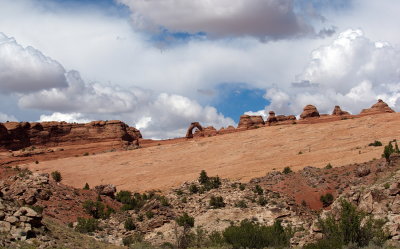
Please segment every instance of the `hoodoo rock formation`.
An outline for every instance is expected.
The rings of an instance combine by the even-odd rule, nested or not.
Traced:
[[[17,150],[31,146],[57,146],[65,144],[73,144],[77,143],[82,144],[98,142],[113,142],[130,143],[137,140],[142,137],[140,131],[135,128],[129,126],[121,121],[114,120],[110,121],[95,121],[85,124],[58,122],[44,122],[40,123],[16,122],[8,122],[0,124],[0,150]]]
[[[314,117],[320,117],[320,115],[316,107],[312,105],[308,105],[306,106],[305,106],[301,115],[300,116],[301,119],[304,119]]]
[[[386,113],[394,113],[395,111],[388,106],[383,100],[379,99],[377,103],[371,106],[371,108],[365,109],[362,110],[360,114],[369,114]]]
[[[278,121],[274,111],[270,111],[269,113],[269,117],[268,117],[266,122],[270,125],[273,123],[279,122]]]
[[[241,117],[240,115],[240,120],[238,126],[238,128],[250,129],[257,128],[261,127],[265,125],[265,123],[262,117],[263,116],[256,116],[242,115]]]
[[[203,131],[203,127],[201,126],[199,122],[193,122],[189,127],[186,134],[186,138],[193,138],[193,129],[197,128],[201,133]],[[204,134],[200,135],[199,133],[199,136],[204,136]]]
[[[350,113],[346,111],[341,110],[340,106],[336,105],[334,108],[334,111],[333,109],[332,115],[337,116],[346,115],[350,115]]]

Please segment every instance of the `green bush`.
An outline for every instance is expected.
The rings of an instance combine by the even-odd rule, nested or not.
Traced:
[[[264,190],[258,185],[257,184],[253,190],[253,192],[259,194],[257,195],[262,195],[264,192]]]
[[[261,206],[265,206],[267,204],[267,200],[262,196],[260,196],[257,201],[257,203]]]
[[[384,221],[376,220],[362,212],[357,210],[356,207],[347,201],[341,199],[341,210],[337,221],[332,214],[323,220],[319,219],[319,225],[324,235],[324,239],[304,247],[306,249],[319,249],[326,248],[331,249],[341,248],[346,245],[353,244],[359,247],[362,247],[373,244],[381,247],[388,238],[388,236],[383,229]]]
[[[211,196],[209,203],[210,207],[216,209],[220,208],[225,207],[225,202],[224,204],[223,197],[221,196],[217,196],[217,197],[213,195],[214,196]]]
[[[209,180],[209,178],[205,170],[202,170],[201,172],[198,180],[200,184],[204,184],[208,182]]]
[[[85,190],[89,190],[90,188],[89,184],[87,182],[83,188]]]
[[[234,249],[247,248],[254,248],[259,249],[267,247],[285,247],[290,245],[290,239],[292,235],[291,229],[284,229],[282,226],[280,221],[276,221],[272,226],[266,226],[253,223],[247,220],[243,220],[239,226],[232,225],[223,231],[223,237],[226,243],[230,244]]]
[[[86,218],[78,218],[78,223],[75,229],[77,231],[81,233],[89,233],[94,232],[100,229],[99,227],[99,223],[96,219],[92,218],[84,219]]]
[[[62,177],[60,172],[59,171],[55,171],[51,173],[51,175],[54,181],[59,182],[62,180]]]
[[[154,213],[151,211],[147,211],[145,214],[148,219],[152,219],[154,217]]]
[[[143,237],[142,235],[137,233],[137,234],[130,235],[123,238],[122,241],[124,246],[128,246],[128,247],[133,244],[140,243],[143,241]]]
[[[374,142],[369,144],[369,146],[376,146],[374,147],[382,146],[382,143],[379,141],[375,140]]]
[[[334,167],[330,164],[332,163],[328,163],[325,167],[325,169],[331,169]]]
[[[385,158],[387,162],[390,162],[390,155],[394,153],[400,153],[400,151],[396,140],[392,140],[394,141],[390,141],[388,145],[384,147],[384,152],[383,150],[382,158]],[[395,145],[393,148],[393,144],[391,143],[395,143]]]
[[[242,191],[244,191],[246,187],[246,185],[241,183],[239,186],[239,189]]]
[[[124,223],[124,228],[128,231],[135,230],[136,228],[136,226],[132,218],[129,217]]]
[[[235,207],[242,208],[247,208],[248,207],[245,201],[243,200],[241,200],[235,203]]]
[[[129,191],[121,190],[116,195],[115,199],[123,204],[124,205],[120,208],[125,211],[130,210],[137,210],[139,209],[145,204],[146,200],[153,198],[155,196],[152,194],[147,195],[145,194],[142,195],[138,193],[133,194]]]
[[[176,221],[179,226],[186,227],[194,227],[194,217],[189,216],[187,213],[184,213],[184,214],[180,216],[177,219],[176,217]]]
[[[101,218],[105,219],[109,217],[111,214],[115,212],[112,208],[107,206],[107,209],[101,201],[97,201],[95,202],[91,200],[87,200],[83,203],[83,207],[86,213],[90,215],[94,218],[97,219]]]
[[[285,167],[282,172],[285,174],[289,174],[289,173],[293,172],[290,167]]]
[[[199,189],[196,184],[191,184],[189,187],[189,189],[190,193],[194,194],[199,192]]]
[[[328,194],[322,195],[320,198],[321,203],[322,201],[323,207],[327,207],[331,205],[333,202],[334,198],[332,194],[330,193],[326,193]]]

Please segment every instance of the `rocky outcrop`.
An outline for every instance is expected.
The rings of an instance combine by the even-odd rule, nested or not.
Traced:
[[[301,115],[300,116],[301,119],[305,119],[315,117],[320,117],[320,115],[316,107],[312,105],[308,105],[306,106],[305,106]]]
[[[113,198],[116,192],[116,186],[112,184],[109,184],[105,185],[99,185],[94,187],[95,191],[100,195],[108,196]]]
[[[279,115],[277,116],[276,117],[278,122],[281,122],[290,120],[294,121],[296,120],[296,116],[292,115],[284,116],[286,115]]]
[[[263,116],[257,116],[243,115],[241,116],[240,117],[240,122],[239,120],[238,128],[247,129],[252,129],[261,127],[265,125],[265,123],[262,117]]]
[[[0,150],[16,150],[32,146],[56,146],[66,144],[72,144],[76,143],[81,144],[97,142],[104,142],[113,141],[130,143],[142,137],[140,131],[134,128],[129,126],[122,122],[117,120],[110,121],[94,121],[86,124],[82,124],[61,122],[44,122],[40,123],[16,122],[9,122],[0,124]]]
[[[196,127],[199,131],[203,131],[203,127],[201,126],[199,122],[193,122],[189,127],[186,134],[186,138],[193,138],[193,131]]]
[[[371,108],[367,109],[363,109],[360,114],[369,114],[386,113],[394,113],[395,111],[388,106],[383,100],[379,99],[377,103],[371,106]]]
[[[227,134],[231,133],[236,132],[236,131],[235,127],[231,126],[229,126],[225,128],[223,126],[218,132],[218,134]]]
[[[267,123],[270,125],[273,123],[279,122],[278,121],[274,111],[270,111],[269,113],[269,117],[267,119]]]
[[[194,136],[197,137],[203,136],[208,137],[214,136],[218,134],[218,131],[212,126],[208,126],[210,127],[203,128],[203,130],[201,131],[197,129],[196,130]]]
[[[332,115],[337,116],[346,115],[350,115],[350,113],[346,111],[341,110],[340,106],[336,105],[334,108],[334,111],[333,109]]]

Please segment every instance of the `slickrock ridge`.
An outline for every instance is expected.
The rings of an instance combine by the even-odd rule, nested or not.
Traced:
[[[360,114],[369,114],[386,113],[394,113],[395,111],[388,106],[389,105],[382,100],[380,98],[377,103],[371,106],[371,108],[365,109],[362,110]]]
[[[140,131],[118,120],[114,120],[110,121],[95,121],[85,124],[58,122],[43,122],[39,123],[35,122],[31,123],[25,122],[12,122],[0,123],[0,150],[16,150],[25,148],[31,146],[56,146],[66,144],[81,144],[99,142],[110,142],[112,141],[124,143],[130,143],[142,137]]]
[[[261,127],[265,125],[265,123],[262,117],[263,116],[259,116],[242,115],[240,118],[238,126],[239,129],[252,129]]]
[[[346,111],[341,110],[340,106],[336,105],[334,108],[333,113],[332,111],[332,115],[340,116],[343,115],[350,115],[350,113]]]
[[[320,117],[320,115],[316,107],[312,105],[308,105],[306,106],[305,106],[301,115],[300,116],[301,119],[304,119],[314,117]]]

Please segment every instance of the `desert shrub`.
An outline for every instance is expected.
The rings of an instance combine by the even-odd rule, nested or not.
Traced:
[[[82,155],[85,156],[89,156],[89,154],[90,153],[86,152]]]
[[[62,177],[60,172],[58,171],[53,171],[51,174],[52,177],[54,181],[59,182],[62,180]]]
[[[32,175],[32,171],[26,168],[20,169],[19,167],[18,169],[19,173],[18,174],[19,177],[24,178],[29,175]]]
[[[211,196],[209,203],[210,207],[215,209],[225,207],[225,202],[224,204],[223,197],[221,196],[213,196],[215,195]]]
[[[83,188],[85,190],[89,190],[90,188],[89,184],[87,182]]]
[[[198,180],[201,185],[203,186],[205,191],[210,191],[208,190],[219,188],[221,185],[221,181],[219,177],[218,176],[214,177],[209,177],[206,172],[207,171],[202,170],[201,172]]]
[[[152,219],[154,217],[154,213],[150,211],[147,211],[145,214],[148,219]]]
[[[187,203],[187,197],[183,197],[182,199],[181,197],[181,203]]]
[[[305,207],[307,206],[307,202],[304,200],[302,200],[301,205]]]
[[[111,214],[115,212],[112,208],[107,206],[107,208],[105,208],[104,204],[100,201],[96,201],[96,202],[91,200],[87,200],[83,203],[83,207],[86,213],[90,215],[94,218],[97,219],[101,218],[105,219],[109,217]]]
[[[125,220],[124,224],[124,228],[128,231],[135,230],[136,228],[136,226],[132,218],[130,216],[129,218]]]
[[[328,163],[325,167],[325,169],[331,169],[334,167],[330,164],[332,163]]]
[[[135,234],[124,237],[122,241],[124,246],[128,246],[128,247],[133,244],[140,243],[143,241],[143,237],[142,235],[137,233],[138,234]]]
[[[244,220],[237,226],[232,225],[223,231],[223,237],[226,243],[230,244],[234,249],[245,248],[255,248],[259,249],[267,247],[284,247],[290,245],[290,239],[292,235],[291,229],[287,229],[283,228],[279,220],[275,222],[272,226],[258,225],[260,224],[253,223],[247,220]]]
[[[199,192],[199,189],[196,184],[191,184],[189,187],[189,189],[190,193],[194,194]]]
[[[159,200],[161,205],[165,207],[171,206],[170,205],[168,198],[164,197],[166,196],[161,196],[157,198],[159,199],[157,200]]]
[[[235,203],[235,207],[242,208],[247,208],[247,205],[245,201],[243,200],[241,200]]]
[[[385,189],[389,189],[390,185],[389,183],[385,183],[384,186]]]
[[[44,210],[44,207],[39,205],[32,205],[34,206],[30,206],[28,207],[34,210],[34,211],[40,214],[42,214]]]
[[[239,186],[239,189],[242,191],[244,191],[246,187],[246,185],[241,183]]]
[[[179,188],[176,192],[177,195],[180,196],[184,194],[184,192],[180,189]]]
[[[382,246],[388,237],[383,229],[384,221],[376,220],[362,212],[357,210],[355,206],[345,200],[341,200],[341,210],[337,221],[332,214],[323,220],[319,219],[319,225],[324,235],[324,239],[312,244],[305,246],[306,249],[341,248],[346,245],[353,244],[359,247],[363,247],[372,244],[379,246]]]
[[[116,195],[115,199],[123,204],[124,205],[120,208],[125,211],[128,210],[137,210],[139,209],[145,204],[146,200],[153,198],[154,195],[149,194],[149,195],[144,194],[142,195],[138,193],[133,194],[129,191],[121,190]]]
[[[390,162],[390,155],[394,153],[400,153],[400,151],[396,140],[392,140],[394,141],[390,141],[384,148],[383,155],[382,153],[382,158],[385,158],[387,162]],[[396,144],[395,145],[394,147],[392,143]]]
[[[184,213],[184,214],[176,218],[176,221],[179,226],[186,227],[193,227],[194,225],[194,221],[195,221],[194,217],[189,216],[187,213]]]
[[[186,212],[184,214],[176,218],[176,224],[184,228],[183,229],[179,234],[178,230],[175,230],[176,243],[178,248],[187,248],[190,244],[192,240],[192,236],[190,232],[191,228],[194,227],[194,223],[195,221],[194,217],[189,216]]]
[[[209,178],[205,170],[202,170],[200,173],[199,179],[198,180],[200,184],[204,184],[209,181]]]
[[[99,223],[96,219],[92,218],[84,219],[86,218],[78,218],[78,223],[76,227],[75,226],[75,230],[81,233],[89,233],[94,232],[97,230],[99,230]]]
[[[287,174],[288,174],[292,172],[293,172],[290,167],[285,167],[282,172],[282,173]]]
[[[266,197],[260,196],[257,201],[257,204],[261,206],[265,206],[267,204],[267,200],[264,198]]]
[[[375,140],[374,142],[369,144],[368,146],[376,146],[374,147],[382,146],[382,143],[379,141]]]
[[[322,202],[323,206],[323,207],[327,207],[331,205],[333,202],[334,198],[332,194],[331,193],[327,193],[327,194],[320,196],[320,201]]]
[[[257,184],[253,190],[253,192],[259,194],[257,195],[262,195],[264,192],[264,190],[258,185]]]

